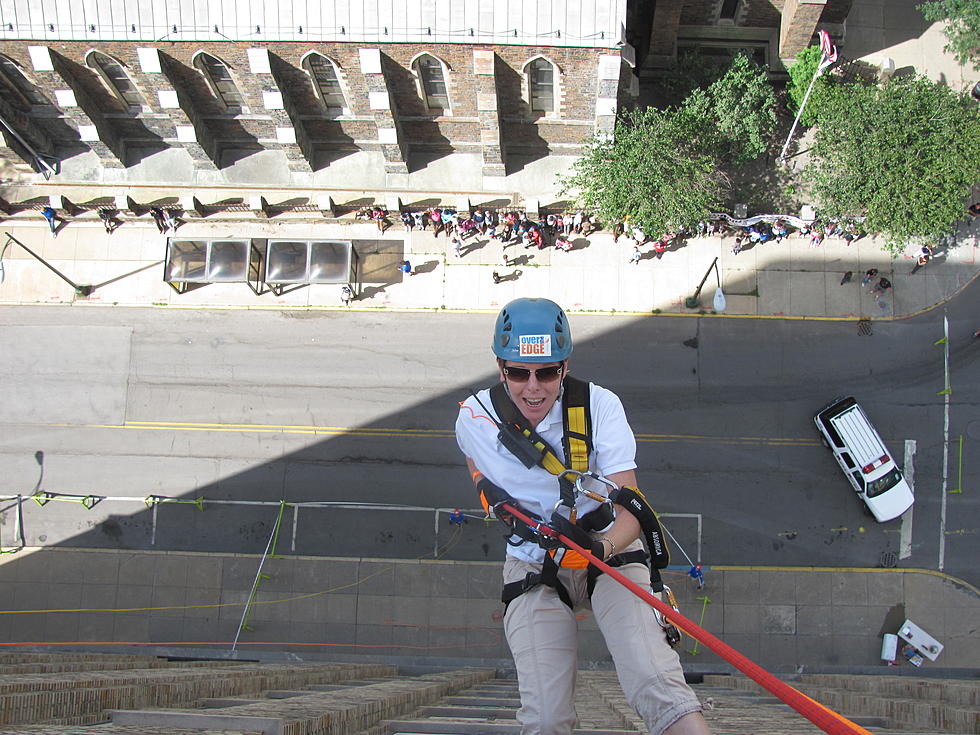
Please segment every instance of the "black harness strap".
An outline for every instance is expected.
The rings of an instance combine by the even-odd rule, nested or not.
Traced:
[[[669,551],[665,542],[663,532],[657,516],[643,494],[636,488],[625,486],[611,492],[609,497],[615,503],[621,506],[634,515],[639,523],[651,556],[651,567],[655,569],[662,569],[669,565]]]
[[[528,425],[506,390],[504,383],[499,383],[490,389],[490,398],[495,411],[504,426],[498,436],[501,442],[529,468],[533,466],[530,461],[558,477],[561,502],[569,508],[574,508],[574,483],[562,473],[568,468],[587,473],[589,466],[589,455],[592,450],[589,383],[566,375],[563,382],[563,445],[565,464],[561,461],[553,448]]]

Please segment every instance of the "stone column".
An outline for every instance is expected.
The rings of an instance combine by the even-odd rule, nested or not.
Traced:
[[[359,50],[361,70],[364,76],[368,92],[369,104],[378,132],[378,141],[384,156],[385,171],[390,185],[396,188],[407,183],[407,145],[401,131],[396,111],[391,103],[391,96],[383,70],[381,53],[379,49],[363,48]]]
[[[16,169],[25,173],[33,170],[35,166],[35,155],[44,154],[50,156],[54,148],[54,144],[48,133],[37,125],[30,115],[9,105],[5,100],[0,99],[0,115],[15,133],[0,125],[0,158],[10,162]]]
[[[826,4],[826,0],[786,0],[783,8],[780,27],[778,56],[785,60],[792,59],[810,44],[811,40]]]
[[[312,172],[313,151],[299,141],[303,140],[302,127],[288,113],[283,93],[273,73],[269,50],[262,48],[248,48],[247,53],[251,74],[261,84],[263,104],[266,112],[271,118],[275,133],[275,143],[266,146],[270,148],[278,148],[286,154],[289,170],[308,173]]]
[[[199,141],[197,129],[192,119],[185,111],[184,106],[189,106],[189,99],[185,98],[183,103],[162,62],[159,48],[141,47],[136,49],[142,75],[142,81],[146,87],[155,92],[160,109],[167,117],[154,127],[160,128],[155,131],[172,147],[183,148],[190,156],[195,168],[205,170],[217,170],[217,156],[216,145],[209,132],[204,133],[205,146]]]
[[[498,108],[498,98],[496,85],[495,68],[496,57],[493,50],[478,50],[473,50],[474,72],[476,85],[477,107],[480,124],[482,159],[482,172],[484,183],[484,188],[494,190],[503,187],[505,172],[504,152]]]
[[[644,61],[644,67],[657,69],[672,68],[676,62],[676,42],[684,0],[657,0],[650,31],[650,43],[647,56]]]
[[[114,128],[108,123],[98,106],[92,101],[64,63],[60,63],[57,56],[47,46],[29,46],[28,50],[36,80],[41,88],[53,90],[55,105],[64,116],[67,124],[77,130],[80,141],[86,144],[99,158],[103,166],[109,168],[121,168],[125,166],[123,144]]]
[[[598,57],[597,74],[597,94],[595,110],[595,133],[599,135],[612,136],[618,107],[618,94],[622,57],[618,55],[604,54]]]

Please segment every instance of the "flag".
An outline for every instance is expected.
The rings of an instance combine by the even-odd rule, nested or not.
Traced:
[[[818,75],[834,63],[838,58],[836,46],[832,42],[829,34],[824,30],[818,30],[818,34],[820,42],[821,58],[817,68]]]

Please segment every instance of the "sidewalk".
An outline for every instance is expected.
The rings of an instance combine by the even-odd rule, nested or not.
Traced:
[[[733,238],[692,238],[657,256],[648,243],[638,264],[629,263],[633,243],[623,237],[617,244],[606,230],[573,238],[574,250],[566,253],[549,247],[539,251],[478,236],[467,240],[462,258],[454,255],[448,238],[427,232],[406,232],[398,222],[380,236],[373,222],[325,223],[312,219],[192,220],[178,228],[177,239],[224,238],[351,239],[359,258],[359,296],[349,308],[411,310],[495,310],[516,296],[548,296],[570,311],[687,314],[711,312],[717,277],[710,272],[701,293],[699,309],[684,306],[717,257],[729,315],[827,318],[885,318],[912,315],[950,298],[978,273],[978,221],[962,227],[954,249],[938,251],[930,265],[911,276],[913,248],[893,261],[873,236],[848,245],[842,239],[829,238],[817,248],[793,234],[781,243],[756,244],[732,255]],[[54,239],[42,219],[20,216],[0,222],[1,248],[8,232],[76,284],[97,286],[90,296],[81,296],[14,241],[4,250],[0,304],[94,304],[126,306],[256,308],[341,308],[339,285],[306,285],[276,296],[271,291],[256,296],[245,283],[213,283],[179,295],[163,281],[166,240],[147,217],[126,221],[110,236],[93,216],[68,222]],[[863,272],[876,267],[894,286],[878,301],[860,283]],[[410,261],[417,273],[407,277],[397,269],[403,259]],[[852,274],[850,282],[840,283],[846,271]],[[514,264],[503,266],[504,252]],[[494,270],[502,279],[494,284]]]

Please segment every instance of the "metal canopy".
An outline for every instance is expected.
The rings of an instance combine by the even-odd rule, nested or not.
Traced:
[[[285,284],[335,284],[348,283],[351,279],[351,269],[353,248],[351,241],[329,240],[325,241],[269,240],[267,250],[267,261],[265,281],[270,286]]]
[[[210,283],[223,283],[246,282],[257,294],[262,263],[262,252],[251,239],[188,239],[168,238],[164,280],[180,294],[194,287]]]

